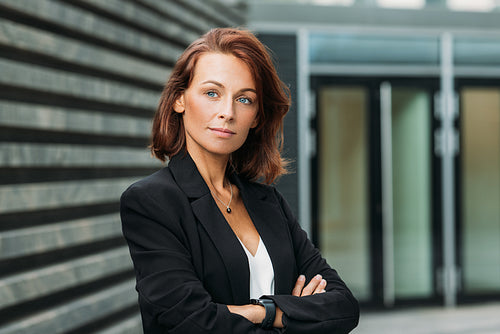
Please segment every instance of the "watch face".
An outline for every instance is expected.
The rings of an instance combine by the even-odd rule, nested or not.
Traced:
[[[274,302],[270,299],[251,299],[250,302],[255,305],[260,305],[264,306],[264,304],[274,304]]]

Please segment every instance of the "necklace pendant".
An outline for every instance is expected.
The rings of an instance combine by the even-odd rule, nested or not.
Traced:
[[[226,213],[231,213],[232,211],[228,206],[226,210],[228,212]]]

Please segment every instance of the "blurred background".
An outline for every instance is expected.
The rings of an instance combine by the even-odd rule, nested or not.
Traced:
[[[456,324],[481,317],[482,331],[470,329],[459,333],[500,333],[500,323],[488,324],[500,310],[500,82],[500,0],[146,0],[0,0],[0,334],[39,333],[141,333],[131,261],[120,230],[119,195],[132,182],[162,167],[147,151],[151,120],[163,85],[178,56],[188,44],[210,28],[220,26],[242,26],[253,30],[271,50],[281,77],[290,87],[294,105],[285,120],[285,155],[293,160],[295,173],[282,177],[277,185],[292,206],[302,226],[359,299],[371,329],[363,331],[363,315],[358,333],[389,333],[387,315],[391,315],[395,334],[401,332],[401,326],[418,327],[418,322],[448,318]],[[417,333],[453,333],[426,328]]]

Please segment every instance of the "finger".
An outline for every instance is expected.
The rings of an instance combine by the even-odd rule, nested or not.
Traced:
[[[303,290],[301,296],[307,296],[312,294],[320,283],[322,279],[322,276],[318,274],[314,277],[311,280]]]
[[[322,279],[314,291],[313,294],[322,293],[326,292],[325,288],[327,283],[325,279]]]
[[[292,295],[295,296],[301,296],[301,293],[305,283],[305,277],[304,275],[300,275],[297,280],[295,286],[292,291]]]

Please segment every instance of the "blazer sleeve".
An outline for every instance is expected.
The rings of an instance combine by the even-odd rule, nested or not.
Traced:
[[[139,301],[145,334],[168,333],[212,333],[216,334],[239,333],[274,333],[274,330],[263,330],[243,317],[229,312],[226,305],[213,302],[196,273],[185,232],[180,224],[189,204],[188,200],[179,200],[177,193],[166,203],[159,204],[148,192],[147,187],[132,186],[121,196],[121,216],[123,233],[128,243],[137,279],[136,289],[139,295]]]
[[[333,334],[348,333],[357,326],[359,319],[359,307],[357,301],[335,270],[330,267],[308,238],[306,233],[299,225],[286,202],[280,193],[275,191],[289,227],[299,274],[304,274],[307,282],[317,274],[321,274],[327,282],[326,292],[309,296],[301,297],[286,295],[266,296],[274,301],[284,313],[283,320],[287,333],[326,333]]]

